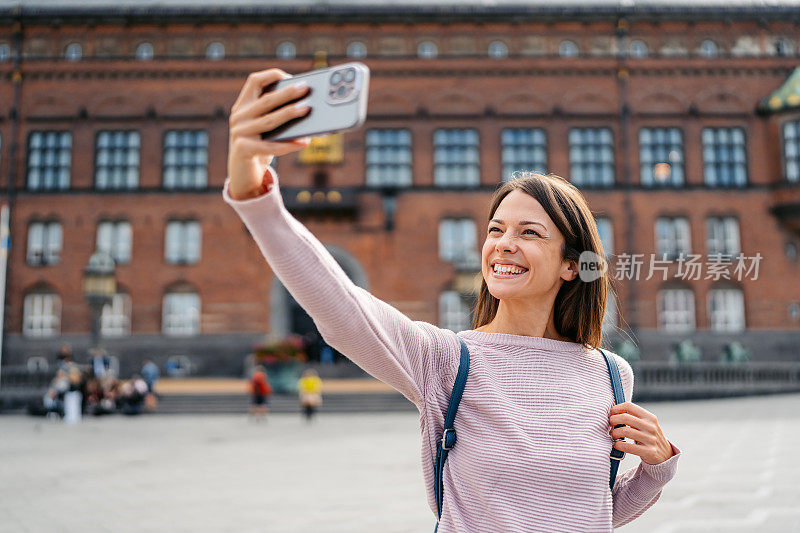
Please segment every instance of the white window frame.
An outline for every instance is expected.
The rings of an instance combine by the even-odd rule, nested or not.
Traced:
[[[443,291],[439,297],[439,327],[457,332],[466,330],[470,328],[470,310],[457,291]]]
[[[669,332],[683,332],[694,331],[696,328],[694,294],[691,289],[681,288],[673,289],[661,289],[658,293],[658,329]]]
[[[208,132],[202,129],[166,130],[163,141],[163,172],[162,181],[164,189],[175,190],[186,190],[203,189],[207,187],[208,173]]]
[[[438,57],[438,48],[435,42],[428,40],[426,40],[419,43],[417,47],[417,54],[419,58],[426,59],[433,59]]]
[[[413,179],[413,149],[411,131],[406,128],[369,128],[365,134],[365,169],[366,182],[368,186],[389,186],[408,187],[412,185]]]
[[[195,292],[179,291],[175,291],[164,294],[162,309],[162,333],[169,336],[192,336],[200,333],[201,304],[199,295]]]
[[[740,332],[745,330],[745,316],[743,291],[738,288],[714,288],[709,291],[707,298],[707,306],[709,317],[710,328],[714,331],[723,332]]]
[[[105,130],[97,132],[95,144],[95,187],[100,190],[115,190],[136,189],[139,184],[140,154],[140,133],[135,130]]]
[[[739,226],[738,219],[733,216],[715,216],[706,218],[707,256],[718,256],[729,259],[737,255],[741,252],[741,247]]]
[[[560,42],[559,45],[559,56],[567,58],[574,58],[579,57],[580,53],[580,49],[578,45],[574,41],[566,39]]]
[[[25,295],[23,309],[23,325],[22,332],[24,336],[32,338],[47,338],[54,337],[60,334],[61,305],[60,297],[55,293],[49,292],[36,292]]]
[[[489,57],[499,59],[503,58],[507,58],[509,54],[509,50],[508,46],[504,41],[500,40],[494,40],[488,45],[487,49],[487,53]]]
[[[440,260],[453,263],[464,269],[480,269],[480,254],[477,241],[477,229],[474,220],[467,218],[446,218],[439,221],[439,256]]]
[[[680,216],[672,217],[668,216],[657,217],[655,228],[656,251],[660,259],[665,255],[669,259],[677,258],[683,255],[691,254],[691,232],[688,218]]]
[[[277,44],[275,50],[275,54],[278,59],[292,59],[296,57],[297,53],[296,46],[294,42],[288,40],[284,40]]]
[[[434,185],[443,187],[452,186],[460,187],[467,186],[471,187],[480,185],[480,135],[477,128],[439,128],[434,131]]]
[[[125,220],[114,221],[104,220],[98,224],[96,235],[96,249],[107,252],[114,260],[117,265],[127,264],[130,263],[132,254],[132,227],[130,222]]]
[[[225,47],[223,43],[219,41],[210,42],[206,47],[205,55],[206,59],[215,60],[220,60],[225,58]]]
[[[200,221],[196,220],[171,220],[167,222],[165,230],[165,253],[164,257],[166,262],[172,264],[194,264],[199,262],[201,257],[202,243],[202,227]]]
[[[800,120],[794,120],[784,123],[782,128],[783,138],[783,158],[785,177],[786,181],[793,182],[800,182]]]
[[[607,259],[614,255],[614,244],[613,225],[610,218],[604,216],[596,217],[596,224],[605,255]]]
[[[129,293],[119,292],[112,297],[111,303],[104,305],[101,312],[100,323],[100,334],[104,337],[123,337],[129,335],[131,331],[131,301]]]
[[[60,222],[56,221],[35,221],[30,223],[28,227],[26,259],[27,264],[33,266],[41,266],[54,265],[60,263],[60,257],[63,247],[63,230]]]
[[[356,40],[348,43],[346,50],[346,56],[350,58],[366,58],[368,53],[367,45],[362,41]]]
[[[518,170],[530,171],[547,174],[547,134],[543,128],[504,128],[501,132],[501,155],[502,173],[504,182],[510,181],[514,172]]]

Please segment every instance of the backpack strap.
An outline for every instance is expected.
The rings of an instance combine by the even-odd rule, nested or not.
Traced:
[[[621,377],[618,366],[613,356],[598,348],[604,357],[609,371],[614,397],[614,404],[624,403],[625,399],[624,394]],[[612,447],[610,458],[610,488],[613,490],[614,483],[621,460],[625,457],[625,452]],[[626,424],[617,424],[614,428],[623,427]]]
[[[442,438],[437,443],[437,449],[434,474],[436,505],[437,503],[437,521],[435,532],[438,531],[438,525],[441,514],[443,502],[443,467],[450,449],[454,447],[456,440],[456,434],[453,425],[458,406],[460,402],[468,374],[469,364],[469,353],[466,345],[463,340],[459,337],[461,347],[459,368],[457,374],[444,421]]]

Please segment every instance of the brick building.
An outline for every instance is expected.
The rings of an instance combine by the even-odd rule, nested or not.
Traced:
[[[236,374],[252,345],[268,334],[307,333],[315,326],[271,273],[241,221],[219,196],[226,173],[227,114],[248,72],[276,66],[294,74],[325,64],[362,60],[372,69],[367,125],[341,137],[342,159],[307,164],[298,153],[276,159],[286,206],[320,239],[355,282],[413,318],[458,330],[471,328],[470,310],[491,193],[515,169],[546,170],[569,178],[586,192],[613,266],[645,260],[638,281],[619,277],[607,316],[609,347],[628,336],[637,340],[644,360],[664,360],[674,343],[688,337],[704,350],[703,359],[716,360],[724,345],[737,339],[759,360],[800,359],[800,85],[798,81],[800,2],[731,2],[723,8],[696,2],[568,2],[536,6],[526,2],[410,2],[389,7],[342,1],[219,2],[196,8],[178,0],[150,3],[34,1],[0,1],[0,175],[11,214],[2,363],[19,364],[34,355],[52,358],[61,341],[69,341],[80,354],[89,344],[90,313],[81,291],[81,274],[93,250],[106,249],[115,259],[119,293],[102,317],[104,344],[121,359],[123,371],[133,369],[143,357],[189,356],[200,372]],[[684,261],[694,255],[703,268],[698,279],[687,278]],[[652,253],[671,262],[646,280]],[[421,265],[429,265],[424,275],[408,275]]]

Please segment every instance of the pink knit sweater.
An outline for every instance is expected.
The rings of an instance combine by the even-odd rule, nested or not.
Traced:
[[[444,466],[444,501],[438,533],[541,532],[607,532],[636,518],[657,501],[663,487],[675,474],[680,450],[672,444],[675,456],[655,466],[642,462],[635,468],[618,473],[613,492],[609,488],[609,457],[613,442],[609,420],[613,397],[607,366],[601,354],[575,343],[536,337],[468,330],[457,333],[422,321],[415,321],[353,283],[317,238],[284,207],[277,177],[273,171],[274,183],[268,192],[256,198],[239,201],[230,198],[226,179],[223,196],[244,221],[274,273],[313,319],[325,341],[370,374],[398,390],[419,408],[422,443],[421,456],[428,503],[433,512],[431,531],[435,523],[434,468],[436,442],[441,436],[445,413],[459,363],[461,337],[471,353],[467,383],[454,422],[458,440]],[[615,354],[621,373],[626,402],[632,400],[633,374],[629,363]]]

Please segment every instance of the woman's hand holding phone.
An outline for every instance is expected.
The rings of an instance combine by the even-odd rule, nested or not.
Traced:
[[[264,88],[277,81],[292,76],[279,69],[274,68],[250,74],[231,110],[229,121],[229,138],[228,175],[230,179],[228,190],[230,197],[235,200],[242,200],[259,196],[268,191],[272,181],[268,168],[273,157],[297,151],[309,145],[310,141],[308,137],[287,141],[274,142],[261,139],[261,132],[272,130],[290,120],[306,115],[311,108],[302,104],[283,106],[308,92],[308,86],[291,85],[278,90],[263,93]]]

